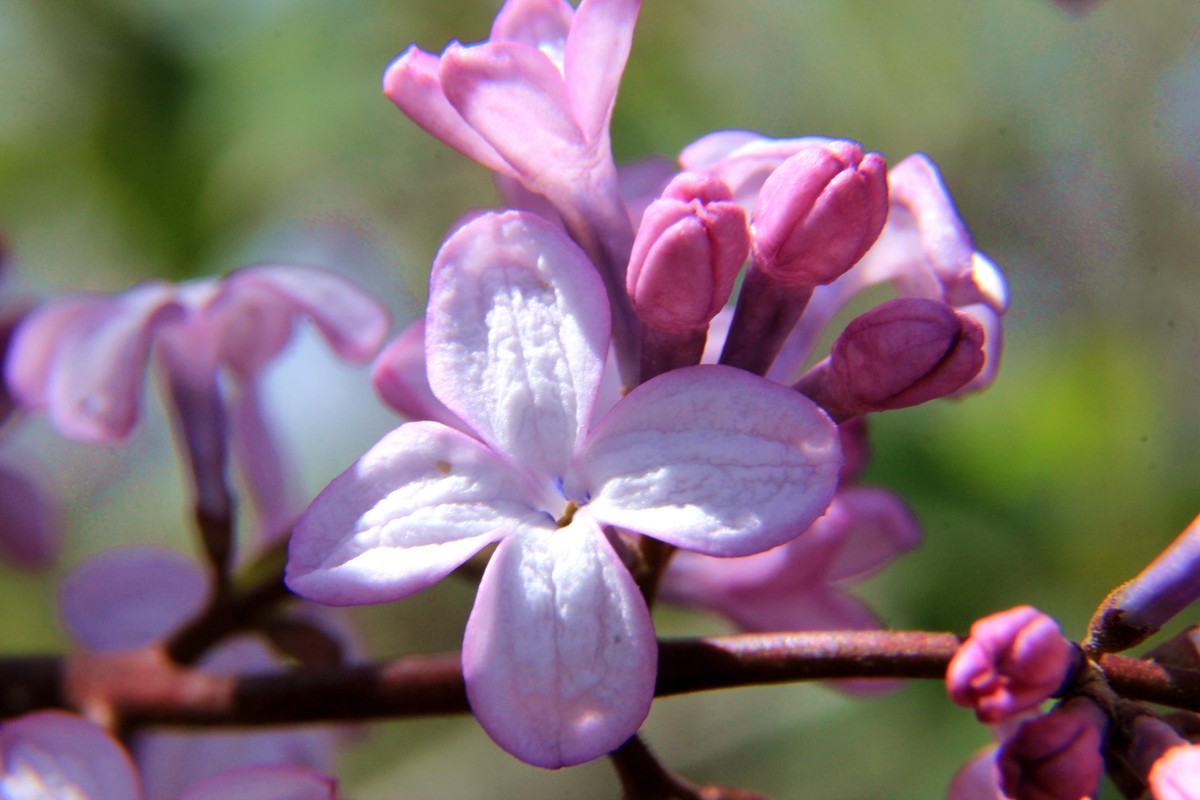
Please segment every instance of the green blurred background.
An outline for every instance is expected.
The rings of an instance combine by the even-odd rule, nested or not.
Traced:
[[[981,614],[1028,601],[1055,615],[1075,637],[1104,593],[1137,571],[1200,510],[1199,378],[1200,4],[1191,0],[1112,0],[1080,20],[1043,0],[646,0],[617,108],[613,139],[619,160],[669,154],[714,128],[750,128],[775,136],[816,134],[852,137],[895,161],[921,150],[937,162],[978,242],[1008,276],[1013,301],[1000,380],[984,395],[880,416],[874,421],[872,482],[897,487],[923,521],[928,542],[861,590],[893,627],[964,631]],[[380,93],[382,68],[412,41],[437,52],[451,38],[484,38],[499,0],[6,0],[0,12],[0,226],[16,259],[5,289],[12,300],[71,290],[117,290],[149,277],[188,279],[259,261],[299,261],[335,267],[380,293],[403,325],[421,308],[429,264],[447,226],[464,210],[496,202],[488,175],[410,124]],[[959,762],[990,737],[932,683],[866,702],[807,685],[735,691],[658,702],[646,731],[667,762],[693,779],[745,786],[778,798],[939,797]],[[177,469],[156,395],[148,394],[146,420],[127,448],[82,447],[58,441],[43,420],[32,420],[4,441],[0,458],[25,464],[68,501],[68,553],[50,578],[1,572],[0,636],[10,652],[62,649],[52,579],[81,557],[117,543],[154,541],[191,549]],[[606,763],[552,773],[520,765],[493,746],[469,719],[382,724],[344,757],[347,798],[613,798],[620,793]],[[279,423],[310,494],[397,421],[375,401],[363,369],[334,364],[322,345],[307,336],[271,378]],[[400,604],[352,611],[374,656],[458,647],[472,588],[448,582]],[[666,611],[659,622],[672,635],[720,631],[713,620]]]

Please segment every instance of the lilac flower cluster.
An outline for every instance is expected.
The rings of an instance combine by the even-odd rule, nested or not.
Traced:
[[[650,709],[657,647],[648,609],[660,576],[636,567],[647,552],[683,550],[662,579],[664,597],[718,610],[745,628],[870,628],[876,620],[836,585],[873,571],[917,542],[916,528],[898,500],[844,476],[838,423],[982,386],[995,374],[1006,293],[1000,275],[972,244],[931,161],[916,155],[889,172],[883,158],[852,142],[820,138],[772,140],[747,132],[711,133],[683,151],[677,171],[662,169],[655,189],[645,194],[646,166],[625,170],[612,161],[608,124],[640,4],[634,0],[584,0],[576,10],[563,1],[509,0],[498,14],[488,42],[450,45],[439,57],[412,47],[391,64],[384,81],[386,95],[421,127],[495,172],[511,211],[476,215],[451,234],[434,261],[426,316],[385,351],[374,369],[380,394],[413,420],[386,437],[318,496],[295,527],[288,565],[288,585],[301,596],[336,605],[395,600],[424,589],[494,544],[464,636],[463,668],[473,712],[497,743],[527,762],[553,768],[587,761],[615,749],[635,732]],[[890,281],[901,295],[851,323],[825,359],[803,370],[831,317],[864,287]],[[724,311],[742,267],[749,262],[734,310]],[[707,348],[720,364],[701,364]]]

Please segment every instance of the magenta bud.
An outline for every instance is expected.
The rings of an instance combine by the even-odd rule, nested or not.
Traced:
[[[763,183],[752,217],[754,265],[773,280],[791,287],[811,287],[833,281],[857,262],[877,239],[888,215],[887,167],[884,158],[875,152],[864,155],[857,144],[846,141],[834,141],[818,147],[805,148],[782,163]]]
[[[1104,766],[1101,750],[1108,723],[1105,713],[1091,700],[1080,697],[1062,704],[1049,713],[1025,722],[1001,747],[997,759],[1004,796],[1016,800],[1078,800],[1094,797],[1098,789]]]
[[[1059,690],[1074,664],[1073,650],[1052,618],[1029,606],[1022,606],[978,620],[949,664],[946,677],[948,693],[955,703],[973,709],[981,722],[993,724],[1035,709]]]
[[[830,357],[808,372],[795,387],[840,420],[868,412],[908,407],[955,393],[977,375],[985,362],[983,328],[975,319],[939,301],[917,298],[896,298],[854,318],[835,343]]]
[[[692,331],[704,328],[727,302],[737,275],[749,252],[749,234],[746,213],[733,200],[728,185],[716,178],[685,172],[673,179],[657,200],[650,204],[645,212],[633,246],[627,276],[627,288],[636,312],[647,326],[662,331]]]

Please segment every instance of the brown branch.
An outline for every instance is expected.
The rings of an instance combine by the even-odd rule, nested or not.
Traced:
[[[77,708],[103,720],[135,725],[241,726],[325,722],[465,713],[469,711],[458,653],[403,657],[389,662],[346,667],[300,667],[284,672],[238,676],[218,675],[173,664],[160,649],[109,654],[83,654],[65,658],[0,658],[0,716],[13,716],[35,708],[64,707]],[[877,631],[758,634],[661,641],[657,697],[732,687],[827,679],[941,679],[960,639],[952,634]],[[1200,671],[1169,669],[1145,660],[1109,655],[1099,664],[1112,687],[1122,696],[1200,712]]]

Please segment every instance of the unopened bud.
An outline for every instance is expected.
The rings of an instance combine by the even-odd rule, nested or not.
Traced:
[[[633,246],[627,276],[627,288],[637,314],[647,326],[662,331],[693,331],[704,328],[727,302],[737,275],[749,252],[749,232],[745,211],[733,201],[729,188],[718,179],[693,173],[682,173],[672,180],[659,199],[650,204],[645,212]]]
[[[810,287],[831,282],[855,264],[878,238],[888,214],[887,163],[878,153],[863,154],[859,145],[846,141],[833,141],[823,146],[806,148],[784,161],[763,183],[752,217],[754,262],[757,269],[784,285]]]
[[[948,692],[954,703],[973,709],[981,722],[996,723],[1037,708],[1061,688],[1074,663],[1072,647],[1063,636],[1057,623],[1047,615],[1029,606],[1022,606],[978,620],[948,666],[946,680]]]
[[[956,392],[977,375],[984,363],[984,330],[978,322],[941,302],[919,298],[897,298],[882,304],[853,320],[835,343],[830,357],[811,369],[795,387],[826,409],[837,420],[868,412],[909,407]]]
[[[1095,797],[1104,768],[1101,750],[1108,724],[1107,716],[1096,704],[1087,698],[1079,697],[1060,705],[1049,713],[1025,722],[1002,746],[997,759],[1004,795],[1015,800],[1078,800]]]
[[[1091,620],[1085,647],[1090,652],[1115,652],[1133,647],[1155,633],[1174,616],[1200,598],[1200,517],[1197,517],[1157,558],[1133,579],[1117,588],[1107,597]]]

